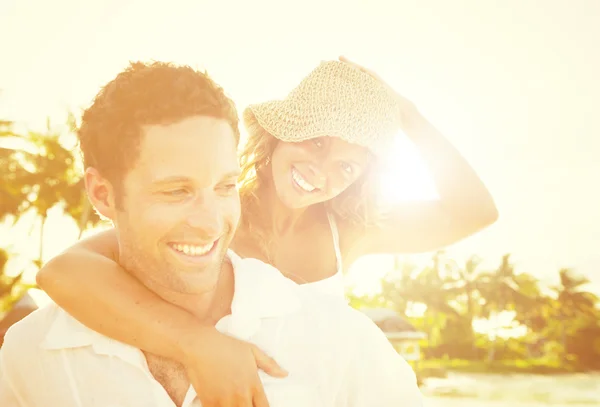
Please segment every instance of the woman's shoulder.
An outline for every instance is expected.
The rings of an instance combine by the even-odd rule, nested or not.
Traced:
[[[346,270],[360,257],[364,256],[364,244],[365,238],[368,228],[363,224],[358,223],[354,220],[348,219],[343,217],[338,214],[332,214],[335,220],[339,237],[339,245],[341,254],[344,260],[344,269]]]

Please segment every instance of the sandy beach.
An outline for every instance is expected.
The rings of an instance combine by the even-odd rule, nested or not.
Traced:
[[[425,396],[425,406],[432,407],[549,407],[581,407],[600,406],[600,374],[573,374],[553,376],[517,374],[510,375],[488,374],[465,374],[451,373],[447,379],[429,379],[421,390]]]
[[[511,401],[485,401],[476,399],[454,398],[432,397],[426,397],[425,400],[424,407],[546,407],[550,406],[555,407],[590,407],[599,404],[584,403],[586,404],[576,403],[563,403],[555,404],[557,403],[534,402],[523,402],[523,403]]]

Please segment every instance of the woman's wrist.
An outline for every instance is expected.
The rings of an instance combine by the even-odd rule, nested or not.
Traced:
[[[399,113],[401,130],[410,138],[418,136],[418,134],[422,128],[426,126],[428,122],[413,103],[408,101],[404,99],[405,103],[400,104],[400,111]]]
[[[205,346],[206,344],[205,338],[216,332],[216,328],[196,322],[195,324],[189,325],[181,332],[177,333],[172,346],[172,353],[171,358],[183,364],[190,360],[191,355],[196,354],[199,346]]]

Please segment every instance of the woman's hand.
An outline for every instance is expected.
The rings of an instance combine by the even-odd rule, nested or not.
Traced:
[[[271,358],[255,346],[218,332],[216,329],[207,326],[200,329],[197,334],[192,335],[183,345],[182,362],[186,368],[188,377],[204,407],[265,407],[269,406],[263,387],[258,374],[258,368],[273,377],[284,377],[288,374]]]
[[[362,66],[355,62],[354,62],[343,56],[339,56],[339,61],[349,64],[363,72],[367,73],[379,81],[391,91],[395,96],[397,101],[400,108],[401,122],[403,127],[408,126],[412,119],[414,119],[418,112],[414,104],[409,100],[396,91],[388,84],[375,72]]]

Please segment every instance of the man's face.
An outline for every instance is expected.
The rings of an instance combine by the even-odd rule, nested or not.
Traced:
[[[113,220],[119,236],[120,262],[146,284],[154,288],[190,294],[196,294],[213,290],[218,280],[222,262],[233,236],[240,217],[240,203],[236,184],[239,173],[235,136],[230,124],[224,120],[201,116],[195,116],[173,124],[148,126],[144,128],[138,159],[122,181],[122,205],[115,213]]]

